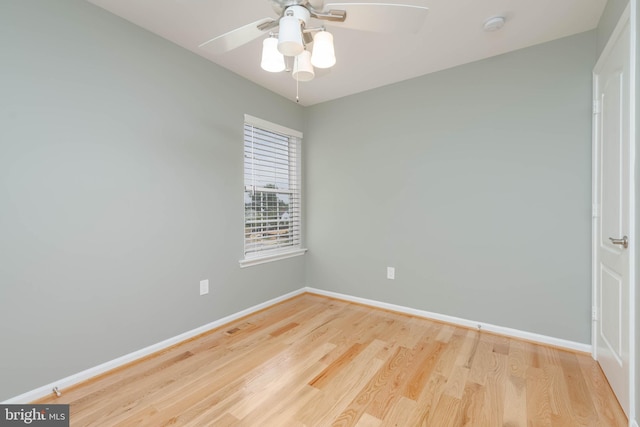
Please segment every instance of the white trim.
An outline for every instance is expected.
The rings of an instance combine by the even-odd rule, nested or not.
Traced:
[[[594,360],[598,360],[596,340],[598,339],[597,332],[597,319],[600,315],[597,310],[598,304],[598,248],[597,237],[599,232],[600,222],[600,206],[598,203],[598,181],[600,178],[598,174],[599,170],[597,166],[600,161],[598,147],[598,132],[600,132],[600,117],[594,114],[591,119],[591,205],[598,208],[592,208],[591,223],[591,325],[591,356]],[[599,84],[599,80],[594,68],[592,73],[593,89],[592,97],[596,98],[598,93]],[[594,103],[599,101],[594,99]]]
[[[265,130],[282,134],[295,137],[302,139],[304,134],[300,131],[294,130],[268,121],[245,114],[244,117],[244,122],[253,126],[258,127]]]
[[[245,268],[251,266],[257,265],[288,258],[304,255],[307,251],[306,247],[305,249],[297,249],[289,251],[270,254],[262,254],[261,256],[239,260],[240,267]]]
[[[64,388],[77,384],[141,358],[152,354],[211,330],[217,328],[233,321],[301,294],[305,292],[304,288],[297,290],[256,305],[181,334],[144,348],[125,355],[99,365],[50,383],[4,401],[2,404],[25,404],[44,397],[51,394],[54,387],[58,387],[64,394]]]
[[[636,85],[637,41],[638,34],[637,19],[637,0],[630,0],[628,8],[630,12],[630,103],[630,159],[630,195],[629,199],[630,213],[629,235],[631,239],[630,246],[630,275],[629,280],[630,284],[629,297],[630,304],[629,317],[629,356],[630,360],[629,373],[629,420],[638,427],[637,421],[638,409],[636,405],[637,396],[636,383],[637,374],[636,369],[637,346],[636,337],[636,321],[637,317],[636,306],[636,280],[637,276],[636,253],[638,247],[637,242],[636,205],[637,196],[636,181],[636,168],[637,160],[636,145],[637,141],[636,102],[638,94]]]
[[[334,292],[307,287],[305,291],[310,293],[334,298],[411,315],[444,322],[465,327],[476,328],[480,326],[482,330],[488,331],[502,335],[553,346],[580,352],[587,353],[591,353],[591,345],[571,341],[496,325],[464,319],[452,316],[407,307],[348,295]]]
[[[631,427],[640,427],[638,424],[639,423],[635,420],[630,420],[629,425]]]
[[[600,215],[600,207],[598,203],[600,190],[597,173],[599,160],[598,140],[597,136],[600,130],[599,121],[599,116],[600,112],[592,114],[592,206],[591,251],[592,303],[591,333],[592,357],[595,361],[598,359],[596,342],[597,338],[597,327],[596,316],[600,316],[597,312],[598,302],[597,288],[598,267],[598,250],[597,237],[599,233]],[[597,98],[599,89],[599,80],[595,67],[592,73],[592,96],[594,104],[600,104]]]

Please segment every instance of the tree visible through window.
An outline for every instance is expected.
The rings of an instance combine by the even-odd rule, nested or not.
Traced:
[[[247,258],[287,251],[300,248],[300,195],[299,152],[300,138],[296,132],[246,116],[244,130],[244,198],[245,210],[244,253]]]

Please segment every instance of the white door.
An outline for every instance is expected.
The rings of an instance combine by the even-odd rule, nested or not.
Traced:
[[[594,204],[594,304],[596,310],[594,314],[594,356],[599,362],[625,413],[629,416],[630,402],[630,303],[630,245],[630,209],[631,137],[630,96],[630,28],[628,14],[621,21],[594,70]]]

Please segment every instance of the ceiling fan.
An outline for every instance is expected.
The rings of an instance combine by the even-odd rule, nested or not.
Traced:
[[[336,63],[332,36],[323,25],[313,27],[313,20],[321,21],[326,25],[373,32],[397,32],[414,33],[418,31],[425,20],[428,9],[423,6],[383,3],[330,3],[324,4],[324,0],[269,0],[278,18],[267,17],[248,24],[208,40],[198,46],[216,54],[221,54],[239,47],[264,35],[268,35],[263,44],[261,67],[269,72],[292,71],[292,76],[298,81],[309,81],[315,77],[314,68],[329,68]],[[313,42],[313,53],[309,50]]]

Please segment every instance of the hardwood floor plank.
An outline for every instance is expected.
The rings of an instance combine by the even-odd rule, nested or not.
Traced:
[[[399,372],[404,366],[409,356],[410,350],[404,347],[398,347],[393,355],[386,360],[384,364],[338,417],[333,423],[334,426],[352,426],[356,424],[358,420],[366,410],[369,414],[379,419],[383,419],[386,413],[398,396],[399,391],[394,383]]]
[[[425,424],[423,420],[423,425],[429,426],[450,427],[459,427],[462,423],[461,416],[462,412],[460,409],[461,404],[460,399],[455,398],[445,394],[442,394],[429,418]]]
[[[415,409],[410,418],[410,423],[407,425],[416,426],[428,426],[427,423],[436,404],[442,395],[444,387],[446,384],[446,378],[440,374],[432,373],[417,399],[417,404]]]
[[[552,427],[551,416],[551,409],[549,401],[549,383],[543,370],[537,367],[530,367],[527,371],[526,385],[527,393],[527,418],[529,427]]]
[[[345,366],[352,362],[355,357],[364,349],[364,345],[360,343],[355,343],[336,359],[319,374],[309,382],[309,385],[319,388],[323,388],[328,383],[336,376],[340,374]]]
[[[468,381],[483,385],[485,384],[487,375],[493,362],[494,356],[493,345],[480,337],[470,369],[468,377]]]
[[[378,372],[377,377],[379,388],[377,392],[373,394],[373,398],[371,402],[367,407],[367,413],[379,419],[384,419],[397,400],[401,397],[401,385],[406,382],[407,378],[406,373],[407,366],[411,366],[411,350],[405,347],[398,347],[395,353],[387,361],[382,369]]]
[[[507,355],[493,351],[491,364],[484,385],[487,391],[485,394],[485,401],[483,406],[482,425],[493,426],[502,426],[504,415],[504,399],[506,387],[507,369],[508,362]]]
[[[287,415],[290,408],[295,408],[299,406],[304,402],[309,402],[306,398],[315,398],[315,394],[311,390],[318,390],[307,384],[309,379],[317,375],[325,366],[319,363],[309,365],[305,371],[298,373],[281,386],[283,390],[289,390],[285,397],[278,393],[270,393],[262,398],[259,406],[251,402],[252,409],[249,413],[242,417],[240,425],[249,427],[254,426],[262,426],[275,423],[274,421],[291,415]]]
[[[444,351],[437,362],[434,372],[439,374],[445,377],[449,377],[455,365],[457,355],[462,345],[465,340],[465,336],[460,334],[454,334],[448,341]]]
[[[507,378],[505,382],[505,395],[503,421],[504,425],[512,427],[527,427],[527,404],[526,381],[519,376],[507,375]]]
[[[469,372],[469,368],[462,366],[456,365],[453,369],[448,377],[446,386],[443,392],[448,396],[453,397],[457,399],[461,399],[466,385],[467,379]]]
[[[275,331],[270,334],[272,337],[276,337],[300,325],[298,324],[300,323],[292,322]]]
[[[517,427],[624,427],[627,421],[600,368],[589,356],[488,333],[309,294],[304,294],[238,320],[62,392],[62,396],[42,399],[41,403],[71,403],[71,426],[138,426],[309,427],[313,426],[398,427]]]
[[[407,398],[415,401],[427,380],[430,372],[425,368],[429,366],[435,366],[435,363],[428,363],[428,359],[438,359],[434,354],[437,348],[443,348],[444,344],[435,341],[431,335],[433,329],[428,329],[421,332],[420,340],[411,349],[403,382],[400,386],[401,390],[400,394]]]
[[[583,374],[586,386],[591,397],[598,415],[598,420],[606,420],[601,424],[614,426],[627,424],[619,403],[615,398],[610,386],[597,362],[590,357],[585,355],[578,355],[578,363]]]
[[[370,415],[365,413],[360,419],[356,425],[355,427],[379,427],[382,425],[382,421]],[[396,426],[401,424],[395,424]]]
[[[305,425],[297,419],[297,414],[300,408],[310,404],[317,399],[321,392],[319,389],[309,386],[305,383],[299,391],[297,395],[294,394],[291,399],[286,402],[286,404],[280,405],[276,411],[268,417],[261,417],[260,423],[254,423],[250,417],[239,425],[243,427],[265,426],[266,427],[299,426]]]
[[[568,387],[561,366],[551,365],[547,365],[543,368],[549,383],[549,389],[550,405],[552,413],[552,425],[556,426],[571,425],[572,421],[572,411],[570,405],[571,403],[568,398]]]
[[[300,379],[306,378],[305,373],[310,369],[318,371],[318,361],[335,346],[329,343],[323,345],[312,349],[305,347],[305,353],[296,357],[290,354],[261,367],[253,378],[245,380],[241,392],[243,398],[240,403],[231,408],[229,412],[237,418],[242,419],[272,397],[271,389],[290,389],[299,383]]]
[[[526,357],[527,363],[529,367],[538,368],[540,367],[540,346],[529,342],[525,342],[525,347]]]
[[[482,414],[485,396],[484,397],[485,388],[477,383],[471,382],[467,382],[461,400],[460,408],[461,414],[461,427],[475,427],[481,425],[480,421],[482,418]]]
[[[573,418],[583,425],[596,425],[598,417],[597,412],[587,388],[582,372],[578,363],[576,355],[568,352],[562,352],[561,359],[561,365],[564,375],[566,384],[572,384],[568,389],[570,404]]]
[[[451,338],[456,330],[456,326],[450,325],[442,324],[439,332],[437,336],[436,335],[436,340],[440,341],[444,343],[448,343]]]
[[[525,379],[526,375],[527,368],[530,364],[527,357],[526,344],[523,342],[514,341],[510,343],[508,354],[509,375]]]
[[[302,408],[298,418],[304,423],[311,425],[330,425],[354,399],[360,391],[383,366],[384,362],[374,356],[387,344],[382,340],[373,340],[348,366],[345,375],[338,376],[331,382],[321,389],[322,393],[313,403]]]
[[[455,364],[461,366],[468,368],[470,368],[473,363],[476,354],[480,339],[480,332],[475,330],[468,330],[466,336],[467,339],[465,339],[456,359]]]
[[[504,355],[508,355],[511,345],[512,340],[506,337],[501,336],[490,333],[484,333],[483,338],[487,340],[487,342],[491,343],[493,347],[493,352]]]
[[[206,417],[201,417],[194,421],[184,424],[177,424],[187,427],[200,427],[210,425],[214,425],[217,427],[232,427],[236,425],[238,421],[235,417],[227,413],[226,413],[221,417],[213,420]],[[215,422],[215,424],[211,423]]]
[[[381,423],[377,424],[384,427],[410,426],[410,416],[415,410],[417,405],[416,401],[407,398],[401,395],[397,400],[397,403],[393,405],[385,416]],[[363,417],[370,415],[366,412]],[[374,419],[379,421],[375,416]]]

